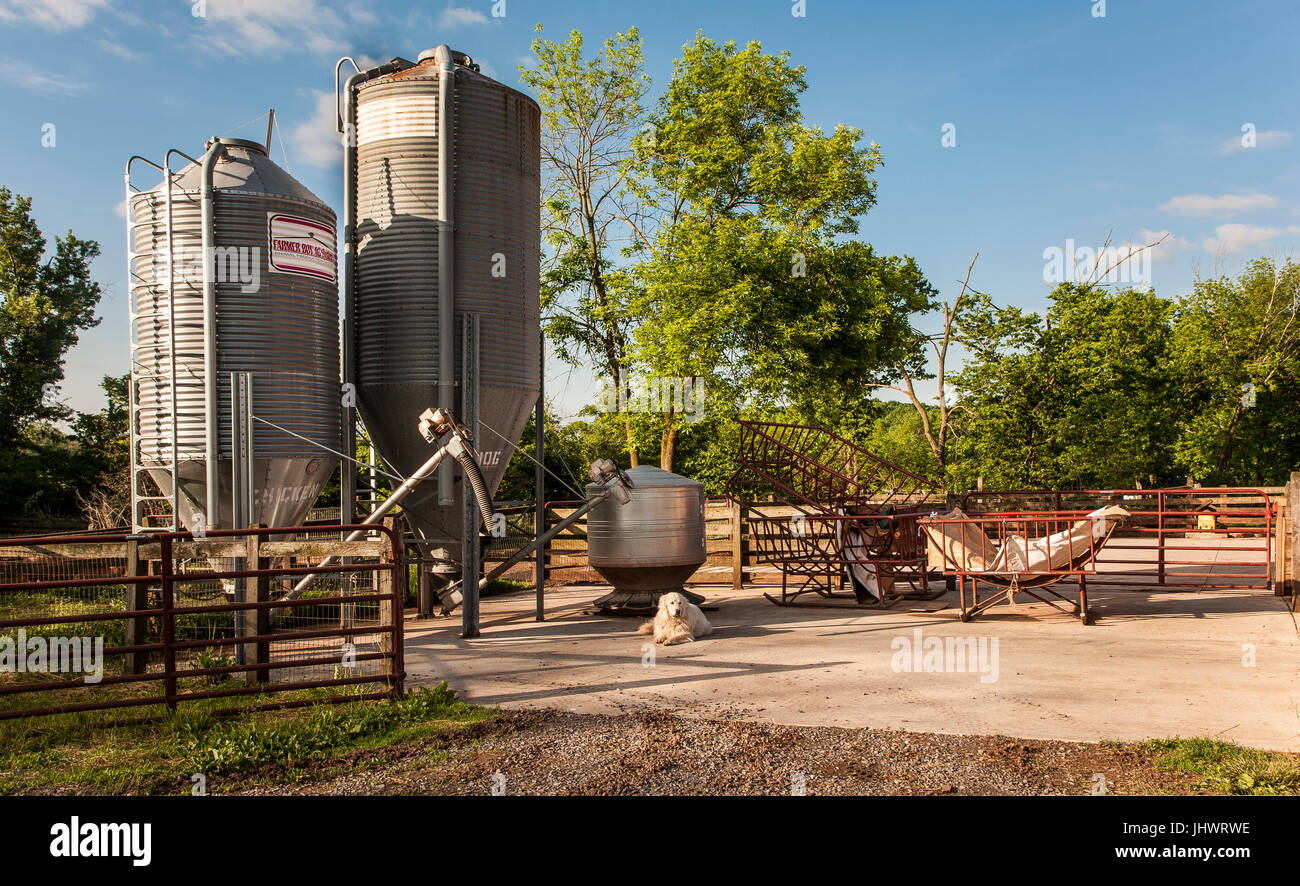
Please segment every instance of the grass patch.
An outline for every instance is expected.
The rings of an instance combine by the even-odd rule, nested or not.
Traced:
[[[376,745],[376,739],[391,739],[396,731],[437,720],[464,720],[473,717],[475,708],[455,700],[455,694],[443,683],[434,689],[421,688],[396,700],[344,706],[322,705],[308,709],[305,714],[276,722],[260,722],[256,719],[217,724],[188,723],[179,730],[184,739],[185,762],[190,771],[217,774],[255,769],[270,765],[293,767],[320,756],[324,752]]]
[[[480,590],[480,598],[509,594],[525,590],[530,590],[534,588],[533,583],[524,581],[504,579],[494,579]]]
[[[1200,776],[1199,787],[1223,794],[1250,795],[1291,795],[1300,793],[1300,755],[1242,747],[1233,743],[1200,738],[1182,739],[1154,739],[1140,745],[1153,759],[1154,766],[1159,770]]]
[[[217,708],[230,706],[230,699],[196,702],[156,723],[108,728],[100,717],[68,715],[0,723],[0,794],[49,793],[144,794],[189,793],[193,774],[207,774],[210,790],[221,790],[211,777],[261,770],[265,779],[292,782],[335,757],[358,749],[379,748],[415,741],[461,725],[494,718],[499,711],[461,703],[444,682],[435,688],[417,688],[399,699],[319,705],[285,711],[248,712],[232,719],[216,717]],[[249,697],[245,703],[323,698],[330,690],[310,690],[267,697]]]

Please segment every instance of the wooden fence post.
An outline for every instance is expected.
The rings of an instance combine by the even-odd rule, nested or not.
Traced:
[[[748,553],[745,534],[747,521],[746,517],[747,507],[743,501],[733,499],[731,511],[731,531],[733,570],[733,590],[742,590],[745,577],[744,568],[746,555]]]
[[[237,636],[257,638],[243,646],[243,665],[269,664],[269,639],[265,639],[270,632],[270,610],[266,608],[238,610],[237,615]],[[245,561],[247,570],[265,570],[269,568],[269,558],[260,557],[260,546],[262,537],[251,529],[245,540]],[[266,602],[270,600],[270,580],[265,574],[244,579],[245,602]],[[242,672],[247,683],[264,683],[270,681],[270,669]],[[256,529],[266,528],[260,524]]]
[[[1273,591],[1276,596],[1282,596],[1287,595],[1286,580],[1285,556],[1287,533],[1287,526],[1290,520],[1288,503],[1284,500],[1273,504],[1275,525],[1270,541],[1271,553],[1270,569],[1273,577]],[[1270,494],[1269,501],[1273,503],[1273,498]]]
[[[140,560],[139,551],[139,541],[132,539],[125,542],[125,578],[142,577],[148,574],[148,562]],[[147,643],[148,627],[148,617],[142,616],[125,619],[124,645],[131,646]],[[126,611],[139,611],[148,608],[149,584],[142,582],[126,584]],[[146,672],[148,652],[125,652],[123,662],[123,673],[128,674],[142,674]]]
[[[400,663],[401,645],[400,633],[403,629],[403,609],[393,598],[395,590],[394,571],[400,571],[401,559],[394,563],[390,551],[386,548],[380,559],[381,568],[376,573],[376,593],[381,595],[378,606],[378,613],[380,629],[380,650],[385,656],[381,661],[383,675],[395,694],[400,694],[403,674]],[[394,533],[398,532],[396,518],[390,517],[384,520],[384,526]],[[405,599],[406,587],[401,588],[401,599]],[[389,538],[386,534],[380,538]]]
[[[1300,510],[1300,472],[1292,472],[1286,488],[1286,501],[1284,513],[1285,529],[1283,533],[1284,546],[1283,559],[1283,592],[1293,595],[1293,608],[1296,600],[1300,598],[1300,521],[1296,518]]]

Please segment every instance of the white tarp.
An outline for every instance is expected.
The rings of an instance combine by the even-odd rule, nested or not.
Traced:
[[[879,602],[882,598],[882,584],[886,590],[892,589],[893,581],[892,574],[881,575],[881,564],[872,562],[863,528],[851,524],[843,534],[843,556],[852,576],[862,586]]]
[[[1094,511],[1062,530],[1047,536],[1030,539],[1012,533],[1000,544],[988,537],[980,527],[981,522],[997,521],[997,517],[979,518],[980,522],[966,522],[968,516],[958,508],[935,519],[963,521],[945,524],[922,519],[921,524],[930,542],[931,553],[941,558],[945,568],[959,569],[964,572],[1011,576],[1053,572],[1067,569],[1076,558],[1096,551],[1109,531],[1111,522],[1122,522],[1130,513],[1122,507],[1112,505]],[[1007,522],[1014,525],[1022,519],[1008,515]],[[1029,523],[1041,518],[1025,517]]]

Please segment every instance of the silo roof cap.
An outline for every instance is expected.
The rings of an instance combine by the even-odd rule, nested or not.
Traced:
[[[242,148],[254,151],[264,156],[269,156],[269,152],[264,144],[250,140],[225,137],[218,137],[211,140],[208,145],[209,148],[212,144],[220,144],[224,146]]]

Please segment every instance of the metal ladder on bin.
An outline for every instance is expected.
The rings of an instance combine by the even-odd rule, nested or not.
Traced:
[[[178,403],[176,369],[174,236],[172,207],[174,174],[170,169],[170,155],[175,152],[195,163],[194,159],[173,148],[162,166],[136,154],[127,161],[125,176],[127,228],[128,300],[130,339],[131,378],[129,384],[131,517],[133,532],[164,528],[179,531],[180,498],[178,436]],[[157,279],[146,279],[136,272],[135,232],[138,228],[153,225],[155,209],[151,206],[148,220],[136,221],[132,198],[143,192],[131,183],[131,166],[137,159],[161,172],[167,185],[165,230],[166,280],[161,292]],[[139,385],[141,380],[167,378],[166,418],[170,428],[170,461],[151,460],[146,464],[141,452]],[[162,296],[164,290],[168,299],[166,342],[158,342],[156,327],[150,344],[141,344],[137,298],[142,295]],[[148,483],[163,487],[150,474],[163,471],[171,488],[171,495],[148,493]],[[169,523],[165,527],[154,522],[159,515],[149,513],[153,502],[167,502]],[[167,369],[156,370],[158,351],[165,351]],[[147,354],[147,361],[140,359]]]

